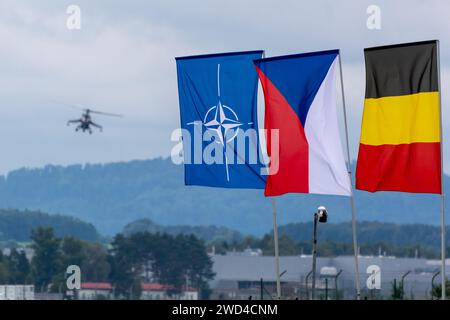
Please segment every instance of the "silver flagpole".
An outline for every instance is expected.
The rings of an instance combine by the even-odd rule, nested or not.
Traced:
[[[441,89],[440,66],[440,47],[439,40],[437,40],[436,43],[437,60],[438,78],[439,105],[440,111],[440,133],[441,155],[441,299],[444,300],[446,299],[446,278],[445,274],[446,268],[446,252],[445,229],[445,201],[444,184],[443,161],[443,142],[442,109]]]
[[[275,197],[272,197],[273,218],[274,238],[275,259],[276,261],[276,277],[277,295],[277,299],[280,300],[281,298],[281,289],[280,270],[279,253],[278,236],[277,219],[276,204]],[[263,51],[262,57],[265,58],[265,52]]]
[[[357,240],[356,225],[356,217],[353,190],[350,196],[350,203],[352,215],[352,233],[354,254],[355,264],[355,285],[357,297],[357,300],[360,300],[361,294],[360,286],[359,263],[359,257]],[[345,99],[344,90],[343,75],[341,57],[339,49],[339,67],[340,71],[341,91],[343,108],[344,112],[345,134],[346,139],[347,161],[348,171],[351,187],[352,185],[352,181],[351,162],[349,146],[349,140],[347,120],[347,116]]]
[[[281,298],[281,291],[280,270],[279,254],[278,239],[277,221],[276,204],[275,199],[276,198],[272,197],[273,217],[274,237],[275,256],[276,262],[276,274],[277,284],[276,282],[277,288],[277,299],[280,300]]]
[[[275,197],[272,197],[273,218],[274,240],[275,257],[276,263],[276,277],[277,295],[277,299],[280,300],[281,298],[281,289],[280,270],[279,253],[278,236],[277,219],[276,204]],[[265,58],[265,52],[264,51],[261,58]]]

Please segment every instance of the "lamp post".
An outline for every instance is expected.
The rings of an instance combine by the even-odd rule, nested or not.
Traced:
[[[308,300],[310,299],[308,287],[308,282],[310,275],[311,277],[312,271],[312,269],[306,276],[305,280],[306,296]]]
[[[318,222],[322,223],[326,223],[327,221],[328,214],[326,209],[324,206],[320,206],[317,211],[314,215],[313,232],[313,256],[312,277],[312,300],[315,300],[315,295],[316,273],[316,266],[317,246],[317,224]]]

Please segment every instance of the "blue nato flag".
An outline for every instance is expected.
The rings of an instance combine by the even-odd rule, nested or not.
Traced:
[[[177,69],[181,127],[183,131],[183,145],[185,176],[185,185],[191,185],[230,188],[240,188],[261,189],[265,188],[265,178],[262,173],[264,167],[260,151],[257,118],[257,101],[258,77],[254,67],[253,61],[262,57],[263,51],[240,52],[182,57],[176,58]]]

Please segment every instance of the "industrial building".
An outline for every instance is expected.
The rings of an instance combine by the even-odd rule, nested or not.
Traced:
[[[400,258],[385,256],[359,256],[359,270],[362,299],[390,299],[393,283],[400,285],[403,276],[404,299],[431,299],[431,292],[433,276],[435,285],[440,284],[440,277],[438,273],[440,269],[440,260],[430,260],[419,258]],[[214,265],[213,270],[216,274],[215,279],[210,283],[213,299],[270,299],[276,296],[275,258],[256,254],[229,253],[225,255],[211,255]],[[318,293],[316,297],[320,299],[355,299],[355,264],[353,256],[340,256],[338,257],[318,257],[317,262],[317,277],[316,286]],[[282,293],[282,297],[286,299],[309,299],[312,281],[310,272],[312,268],[312,257],[305,255],[300,256],[280,256],[280,266]],[[368,290],[366,284],[369,274],[365,272],[371,264],[380,267],[381,285],[380,289]],[[446,273],[450,272],[449,260]],[[335,270],[335,276],[329,270]]]

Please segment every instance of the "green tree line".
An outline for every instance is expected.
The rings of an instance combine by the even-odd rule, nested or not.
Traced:
[[[198,289],[202,297],[207,298],[209,294],[208,281],[213,278],[212,263],[206,251],[205,244],[195,236],[189,235],[181,235],[175,236],[164,234],[137,233],[127,237],[121,234],[116,235],[108,247],[102,244],[84,241],[72,236],[57,237],[52,228],[39,227],[33,230],[31,236],[32,241],[30,246],[34,252],[32,260],[28,261],[24,251],[19,249],[12,249],[9,255],[4,255],[0,250],[0,284],[34,284],[36,292],[65,292],[66,272],[67,266],[76,265],[81,268],[81,282],[109,282],[113,285],[115,298],[139,298],[141,291],[141,284],[145,282],[157,282],[171,287],[169,294],[175,294],[181,292],[185,286]]]

